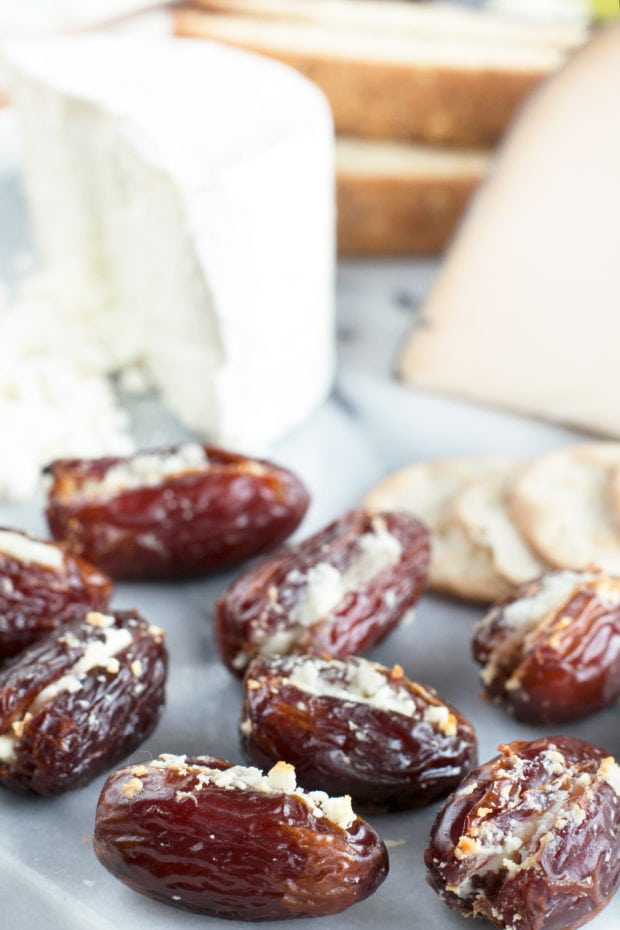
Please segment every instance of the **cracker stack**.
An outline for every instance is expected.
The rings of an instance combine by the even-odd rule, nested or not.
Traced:
[[[364,505],[370,511],[391,510],[412,513],[427,525],[433,541],[429,584],[436,591],[472,601],[489,602],[509,594],[515,587],[552,569],[573,570],[599,569],[620,576],[620,442],[602,442],[564,447],[527,462],[485,456],[414,463],[383,479],[367,496]]]
[[[204,37],[275,57],[302,71],[322,88],[331,103],[338,137],[337,176],[339,250],[344,255],[436,254],[444,247],[471,194],[485,174],[490,154],[522,100],[586,38],[583,28],[571,27],[544,28],[447,3],[411,3],[404,0],[194,0],[174,12],[177,35]]]

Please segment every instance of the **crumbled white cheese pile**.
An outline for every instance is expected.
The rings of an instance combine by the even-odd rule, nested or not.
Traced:
[[[21,287],[16,297],[10,300],[4,290],[0,290],[0,425],[3,453],[0,459],[0,499],[24,499],[32,496],[38,486],[41,468],[55,458],[125,454],[132,451],[133,445],[128,435],[129,417],[119,405],[108,377],[112,361],[79,319],[72,319],[66,308],[59,307],[54,295],[53,281],[42,276],[30,279]]]

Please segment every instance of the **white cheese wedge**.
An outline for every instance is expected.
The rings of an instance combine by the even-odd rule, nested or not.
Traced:
[[[95,35],[82,37],[14,41],[5,48],[22,140],[24,177],[37,239],[45,262],[57,273],[64,301],[71,304],[108,348],[117,366],[140,361],[146,365],[165,402],[186,425],[219,442],[258,448],[301,421],[327,395],[333,372],[333,268],[334,246],[333,133],[327,102],[315,87],[284,65],[211,43]]]
[[[620,371],[613,348],[620,342],[620,325],[617,270],[617,234],[620,199],[617,168],[620,163],[620,123],[617,119],[617,89],[620,83],[620,28],[614,25],[596,36],[562,71],[536,94],[512,131],[486,185],[481,189],[448,255],[416,329],[404,349],[400,368],[406,382],[618,436],[620,432],[620,408],[616,401],[620,387]]]

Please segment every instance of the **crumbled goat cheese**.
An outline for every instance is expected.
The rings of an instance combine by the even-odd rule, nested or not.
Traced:
[[[58,305],[53,279],[41,276],[26,283],[12,302],[0,299],[0,420],[3,432],[3,449],[11,451],[0,458],[0,498],[27,499],[37,490],[42,467],[57,457],[91,457],[129,453],[133,447],[128,434],[129,417],[117,404],[108,376],[112,363],[88,329],[85,320],[73,316],[71,308]]]

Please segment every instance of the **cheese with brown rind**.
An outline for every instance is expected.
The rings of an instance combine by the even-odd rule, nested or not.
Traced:
[[[611,347],[620,342],[620,317],[618,313],[617,242],[620,190],[617,180],[620,161],[620,123],[615,118],[620,72],[620,26],[611,26],[600,34],[530,101],[495,162],[492,175],[477,194],[447,256],[416,327],[405,344],[399,365],[404,382],[615,436],[620,436],[620,368]]]

